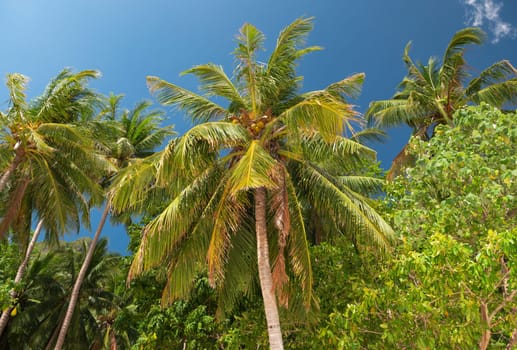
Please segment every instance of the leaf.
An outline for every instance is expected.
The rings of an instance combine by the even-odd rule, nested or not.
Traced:
[[[247,190],[261,187],[270,188],[274,187],[276,185],[271,177],[276,162],[269,154],[259,143],[256,139],[249,144],[249,145],[245,153],[239,161],[235,165],[231,171],[231,175],[229,181],[231,185],[230,193],[235,194],[242,190]]]

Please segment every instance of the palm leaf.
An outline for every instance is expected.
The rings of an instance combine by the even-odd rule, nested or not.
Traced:
[[[365,73],[357,73],[338,82],[332,84],[328,86],[325,90],[329,92],[333,97],[340,99],[344,102],[346,102],[345,97],[357,98],[359,96],[365,77]]]
[[[275,183],[271,180],[271,175],[276,164],[276,162],[269,154],[259,143],[259,142],[255,140],[250,143],[246,151],[246,152],[233,168],[231,171],[231,175],[229,181],[231,188],[229,193],[234,194],[242,190],[247,190],[262,187],[271,188],[275,186]]]
[[[246,108],[246,104],[239,92],[232,82],[225,73],[222,67],[214,64],[206,64],[204,65],[199,65],[183,72],[182,74],[194,74],[201,80],[201,90],[207,93],[207,96],[220,96],[225,98],[232,103],[232,108],[235,112]]]
[[[310,255],[303,215],[301,201],[297,194],[293,180],[287,173],[286,180],[288,196],[290,219],[290,231],[289,238],[287,242],[287,246],[289,257],[289,263],[295,275],[301,283],[304,303],[307,308],[312,300],[312,291],[313,279]]]
[[[319,96],[310,97],[285,110],[278,118],[282,120],[289,129],[291,135],[299,135],[300,130],[315,131],[319,132],[326,141],[333,141],[336,137],[344,132],[345,125],[352,129],[350,122],[357,113],[353,111],[350,105],[340,102],[329,96],[324,97],[317,93]]]
[[[14,73],[7,76],[6,84],[9,90],[11,109],[15,114],[26,110],[28,106],[26,100],[26,95],[25,90],[29,80],[28,77],[18,73]]]
[[[357,232],[376,244],[381,249],[385,251],[390,249],[390,241],[394,235],[393,231],[389,225],[367,204],[361,196],[349,189],[342,187],[331,177],[315,166],[304,162],[300,168],[300,180],[304,188],[309,194],[309,198],[316,208],[324,208],[332,218],[342,229],[345,233]]]
[[[501,107],[505,102],[516,103],[517,95],[517,70],[512,66],[510,62],[506,60],[502,60],[485,69],[479,76],[471,81],[466,88],[465,93],[470,100],[476,103],[485,102],[495,106]]]
[[[180,110],[187,112],[194,122],[201,122],[224,117],[227,113],[224,108],[206,98],[173,84],[160,79],[158,77],[148,76],[147,79],[147,83],[150,90],[163,105],[168,105],[175,106]]]

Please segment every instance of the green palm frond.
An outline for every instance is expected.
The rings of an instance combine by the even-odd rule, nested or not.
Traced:
[[[304,55],[321,49],[320,47],[314,46],[303,48],[299,47],[304,45],[308,34],[312,29],[313,18],[302,18],[297,19],[283,30],[278,37],[276,45],[268,61],[264,76],[267,77],[272,84],[265,84],[262,93],[271,104],[275,104],[292,96],[298,87],[299,80],[296,76],[296,61]]]
[[[162,303],[166,304],[177,298],[186,296],[195,275],[202,267],[206,266],[207,254],[211,239],[211,234],[213,229],[215,213],[218,207],[227,183],[227,176],[222,176],[219,182],[212,191],[212,194],[204,206],[198,218],[193,221],[191,225],[190,234],[181,242],[176,246],[174,251],[169,252],[172,257],[169,266],[169,275],[166,287],[162,297]]]
[[[44,221],[44,225],[47,230],[46,237],[51,243],[56,243],[56,239],[63,233],[77,230],[79,226],[79,219],[76,214],[76,210],[72,210],[75,206],[74,200],[65,194],[64,184],[58,173],[56,173],[44,157],[36,156],[32,158],[34,171],[38,173],[38,177],[32,179],[33,186],[38,189],[38,197],[41,199],[35,205],[40,217]]]
[[[194,126],[182,136],[170,142],[166,149],[160,162],[158,174],[158,183],[169,180],[178,170],[185,171],[194,171],[205,168],[214,158],[220,152],[247,143],[249,139],[249,134],[242,126],[222,121],[220,122],[208,122]]]
[[[507,81],[490,85],[478,91],[470,96],[470,100],[477,103],[485,102],[489,104],[497,107],[502,108],[505,103],[513,105],[517,104],[517,79],[513,79]]]
[[[486,34],[479,28],[472,27],[463,29],[455,33],[444,53],[442,60],[442,66],[440,69],[440,79],[444,87],[450,89],[450,87],[461,86],[468,75],[466,71],[466,62],[463,56],[465,50],[465,46],[475,44],[481,44],[485,40]]]
[[[313,277],[306,230],[303,217],[301,200],[298,197],[293,179],[286,173],[286,181],[289,200],[289,208],[291,224],[291,231],[288,237],[287,246],[289,259],[288,261],[295,275],[299,280],[302,286],[302,293],[305,306],[308,307],[312,299],[312,293]]]
[[[299,130],[313,131],[318,131],[326,141],[333,141],[336,137],[344,132],[345,126],[353,130],[353,128],[350,123],[357,114],[350,106],[332,98],[317,96],[319,97],[309,98],[302,101],[284,111],[279,117],[294,135],[299,134]]]
[[[304,163],[299,170],[301,172],[299,180],[305,189],[309,194],[309,198],[316,208],[324,208],[341,229],[342,232],[349,233],[356,232],[377,245],[381,250],[386,251],[390,249],[390,241],[394,235],[394,233],[390,226],[384,221],[376,211],[367,204],[363,197],[349,189],[340,186],[339,183],[321,169],[307,163]]]
[[[159,151],[153,155],[142,159],[136,159],[127,166],[119,171],[114,178],[110,187],[110,195],[112,199],[112,205],[114,213],[118,215],[126,211],[133,211],[140,213],[147,209],[149,196],[153,192],[150,192],[153,185],[155,184],[158,164],[161,154]]]
[[[470,81],[465,91],[466,95],[470,96],[483,88],[492,84],[497,83],[508,80],[515,79],[517,75],[517,71],[508,60],[502,60],[495,63],[481,72],[478,77],[475,78]]]
[[[209,203],[215,188],[219,182],[220,175],[219,169],[213,168],[209,168],[203,175],[198,177],[171,201],[163,211],[146,226],[146,234],[142,239],[141,250],[140,255],[143,260],[136,265],[132,270],[139,271],[140,268],[147,269],[161,263],[168,253],[173,251],[174,247],[185,237],[190,234],[191,227],[199,218]],[[135,256],[135,261],[138,260]]]
[[[364,194],[376,194],[380,193],[383,189],[385,182],[381,179],[366,176],[352,175],[346,176],[340,176],[336,177],[336,181],[340,184],[340,187],[344,187],[348,188],[354,192]]]
[[[254,221],[249,217],[243,217],[238,231],[231,235],[231,244],[228,250],[224,270],[224,280],[220,281],[219,285],[216,287],[218,292],[218,310],[217,315],[224,316],[225,312],[231,312],[241,299],[243,295],[253,297],[257,292],[256,287],[257,265],[255,255],[250,253],[256,251],[256,242],[253,225],[249,225]]]
[[[466,89],[465,93],[470,100],[476,103],[485,102],[495,106],[501,106],[504,102],[516,103],[517,95],[517,70],[512,66],[510,62],[506,60],[502,60],[489,67],[480,73],[478,77],[471,80]]]
[[[455,33],[453,37],[450,41],[444,53],[442,60],[442,65],[450,65],[449,60],[459,54],[461,55],[464,51],[464,46],[475,44],[479,45],[483,43],[486,38],[486,34],[478,27],[470,27],[462,29]]]
[[[20,112],[25,111],[28,107],[26,100],[26,95],[25,90],[29,80],[28,77],[18,73],[8,74],[7,77],[6,84],[9,91],[10,98],[11,110],[15,115]]]
[[[250,144],[245,153],[233,168],[229,180],[231,187],[230,193],[235,194],[240,191],[263,187],[270,188],[275,186],[275,183],[272,181],[271,176],[276,162],[266,150],[260,145],[258,141],[254,140]]]
[[[236,112],[246,108],[246,103],[235,86],[226,74],[221,66],[213,64],[207,64],[203,65],[199,65],[183,72],[182,75],[187,74],[194,74],[201,80],[201,90],[208,94],[205,96],[220,96],[225,98],[232,103],[232,109]]]
[[[231,176],[229,181],[225,184],[223,192],[215,210],[212,221],[213,225],[210,231],[210,243],[208,247],[206,255],[207,261],[209,283],[214,287],[221,284],[225,277],[224,275],[225,265],[227,264],[228,254],[231,244],[232,233],[234,233],[238,230],[245,212],[245,205],[248,201],[246,199],[247,193],[240,193],[236,195],[232,193]]]
[[[307,159],[319,163],[331,158],[349,159],[358,158],[374,158],[376,154],[374,150],[351,139],[340,136],[336,137],[332,142],[328,142],[320,135],[316,133],[302,139],[302,147],[304,154],[304,159]]]
[[[421,81],[424,80],[422,76],[421,71],[418,66],[413,61],[409,55],[409,51],[411,47],[412,43],[410,40],[405,46],[402,59],[405,64],[408,71],[408,75],[407,77],[411,80]]]
[[[405,123],[411,125],[426,115],[425,110],[422,109],[420,105],[412,103],[407,99],[393,99],[391,100],[383,100],[371,102],[365,116],[370,122],[374,122],[374,125],[381,127],[392,127]]]
[[[325,90],[329,92],[333,96],[338,99],[346,103],[346,97],[356,98],[359,96],[365,77],[365,73],[357,73],[338,82],[332,84],[328,86]]]
[[[256,56],[258,51],[263,49],[263,45],[265,38],[262,32],[252,25],[246,22],[240,29],[237,39],[237,46],[233,53],[239,63],[235,70],[236,77],[238,82],[243,81],[246,88],[247,97],[250,102],[250,107],[252,112],[257,112],[262,103],[259,92],[257,77],[261,69],[261,65],[257,63]]]
[[[33,101],[31,104],[33,111],[36,120],[43,122],[68,123],[78,122],[83,118],[88,118],[93,114],[95,107],[100,104],[100,98],[91,90],[85,87],[88,80],[101,76],[97,71],[89,70],[82,71],[78,73],[73,73],[69,70],[65,69],[49,83],[44,93]]]
[[[380,142],[384,141],[387,137],[387,133],[383,130],[375,127],[369,127],[355,133],[351,138],[352,140],[362,144],[369,141],[373,141]]]
[[[180,110],[187,112],[190,117],[196,122],[201,122],[221,118],[225,116],[227,112],[224,108],[206,98],[173,84],[160,79],[158,77],[148,76],[147,81],[150,90],[163,105],[168,105],[175,106]]]
[[[101,97],[103,105],[98,115],[98,118],[113,121],[117,118],[117,114],[121,104],[121,102],[124,96],[123,94],[116,95],[112,92],[106,97]]]
[[[160,110],[146,111],[151,106],[151,102],[147,101],[142,101],[136,105],[133,109],[124,113],[120,119],[122,125],[122,129],[126,137],[135,150],[134,157],[140,157],[149,155],[153,153],[155,148],[161,145],[166,137],[174,134],[172,125],[160,127],[160,124],[163,120],[164,112]]]

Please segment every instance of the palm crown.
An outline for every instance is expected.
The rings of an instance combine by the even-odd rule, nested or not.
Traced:
[[[481,44],[485,38],[485,34],[480,28],[466,28],[457,32],[450,41],[440,61],[433,57],[429,59],[426,65],[413,61],[409,55],[410,43],[406,45],[403,56],[403,60],[409,72],[399,85],[400,90],[389,100],[376,101],[371,103],[366,115],[370,120],[380,126],[389,127],[405,123],[413,129],[413,134],[426,139],[432,136],[433,127],[439,124],[454,125],[453,116],[454,112],[470,103],[477,103],[484,102],[500,108],[506,103],[517,104],[517,70],[506,60],[499,61],[483,71],[476,77],[467,82],[469,76],[467,68],[467,63],[464,57],[465,46],[473,44]],[[407,160],[405,149],[395,158],[392,168],[392,175],[396,174]]]

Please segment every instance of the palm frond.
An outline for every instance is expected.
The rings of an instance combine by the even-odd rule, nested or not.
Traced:
[[[484,102],[497,107],[502,108],[505,103],[508,103],[512,105],[517,105],[517,79],[513,79],[508,81],[489,85],[470,96],[470,100],[476,103]]]
[[[245,211],[245,207],[239,199],[246,195],[242,193],[233,196],[232,187],[231,178],[226,184],[216,209],[213,215],[213,225],[211,229],[210,242],[207,252],[208,277],[210,285],[214,287],[221,283],[225,279],[224,269],[228,259],[228,253],[231,243],[232,233],[237,232],[243,215]]]
[[[214,219],[217,209],[221,206],[221,201],[229,197],[222,195],[227,187],[227,176],[222,176],[216,185],[200,213],[192,222],[189,229],[190,233],[181,241],[179,241],[174,250],[170,252],[169,275],[167,283],[162,296],[162,304],[166,304],[178,298],[186,296],[189,290],[196,273],[205,265],[207,258],[207,253],[212,239],[211,234],[214,228]],[[224,278],[221,282],[220,278],[217,283],[224,283]]]
[[[250,144],[245,153],[233,168],[229,180],[231,187],[230,193],[235,194],[242,190],[247,190],[262,187],[270,188],[275,186],[275,183],[271,180],[271,175],[276,164],[276,162],[265,149],[261,146],[257,140],[253,140]]]
[[[394,235],[394,231],[390,227],[375,210],[368,205],[362,196],[345,187],[341,187],[338,182],[322,170],[308,163],[304,163],[299,167],[300,175],[300,181],[302,185],[309,194],[309,197],[314,206],[320,210],[325,210],[345,233],[350,234],[354,233],[362,235],[367,239],[377,245],[381,250],[386,251],[390,250],[390,241]]]
[[[336,181],[343,187],[346,187],[357,193],[366,194],[377,194],[382,192],[385,182],[381,179],[375,178],[367,176],[351,175],[341,176],[336,177]]]
[[[329,96],[322,96],[318,93],[319,96],[310,97],[285,110],[278,118],[282,120],[292,133],[292,135],[299,135],[300,130],[313,131],[319,132],[326,141],[333,141],[338,135],[342,135],[346,126],[349,130],[354,131],[350,121],[358,121],[355,117],[357,114],[350,105],[341,102]]]
[[[28,106],[26,100],[26,92],[25,94],[26,86],[29,81],[28,77],[18,73],[14,73],[12,74],[8,74],[7,77],[6,84],[9,91],[10,99],[10,109],[15,113],[26,110]]]
[[[302,287],[302,291],[305,307],[309,306],[313,297],[312,291],[313,279],[309,248],[302,210],[301,200],[298,196],[291,176],[287,172],[286,177],[286,187],[288,196],[290,219],[290,233],[288,237],[287,246],[289,258],[289,263],[295,275],[300,282]]]
[[[355,158],[375,158],[376,152],[370,148],[348,138],[340,136],[336,137],[332,142],[328,142],[320,135],[316,133],[302,139],[302,149],[304,153],[304,157],[302,158],[318,163],[324,162],[329,159],[338,158],[351,161]]]
[[[244,86],[246,86],[246,90],[251,110],[255,113],[260,109],[257,107],[261,105],[257,79],[258,74],[261,68],[256,59],[257,52],[263,49],[263,45],[265,38],[262,32],[252,25],[246,22],[240,29],[237,39],[237,46],[234,51],[234,55],[239,63],[235,70],[237,81],[244,81]]]
[[[194,126],[182,136],[170,142],[165,151],[159,165],[157,177],[159,183],[174,177],[173,175],[179,170],[189,172],[197,172],[201,169],[205,169],[219,152],[247,143],[250,137],[246,130],[241,126],[227,122],[221,121],[219,122],[208,122]]]
[[[510,62],[506,60],[502,60],[489,67],[480,73],[478,77],[473,79],[468,85],[465,91],[465,93],[470,100],[476,103],[483,101],[495,106],[501,107],[504,102],[516,103],[517,95],[517,70],[512,66]]]
[[[151,93],[155,94],[158,101],[164,105],[176,106],[178,109],[188,113],[194,122],[201,122],[221,118],[225,116],[227,112],[224,108],[206,98],[173,84],[160,79],[158,77],[148,76],[147,79],[147,83]]]
[[[231,239],[231,244],[228,249],[224,271],[224,278],[217,287],[218,295],[218,306],[217,315],[224,316],[225,313],[231,311],[242,298],[242,296],[251,296],[256,295],[255,284],[258,272],[255,254],[251,254],[256,250],[256,236],[254,233],[254,228],[251,224],[253,221],[248,212],[248,217],[243,216],[238,231],[232,234]]]
[[[385,131],[375,127],[369,127],[355,133],[351,138],[352,140],[357,142],[363,144],[369,141],[381,142],[386,140],[385,139],[387,138],[387,134]]]
[[[233,111],[238,111],[246,108],[246,103],[235,86],[226,74],[221,66],[213,64],[206,64],[204,65],[199,65],[181,73],[184,74],[195,74],[200,80],[201,84],[201,90],[207,93],[207,96],[220,96],[225,98],[231,102]]]
[[[94,111],[96,106],[101,104],[99,96],[91,90],[86,87],[87,80],[100,77],[99,72],[92,70],[86,70],[75,74],[66,68],[54,78],[47,86],[43,94],[32,101],[31,105],[36,119],[43,122],[65,123],[76,122],[86,118],[90,118]]]
[[[140,272],[158,265],[172,252],[179,242],[190,234],[191,226],[196,223],[208,204],[220,179],[219,169],[215,168],[209,168],[202,175],[198,177],[171,201],[163,211],[157,216],[146,226],[144,235],[137,255],[135,255],[131,269],[132,277]]]
[[[325,90],[329,92],[333,96],[338,99],[346,103],[346,97],[355,98],[359,96],[365,77],[365,73],[357,73],[338,82],[332,84],[328,86]]]
[[[126,211],[134,211],[140,213],[147,209],[147,205],[146,201],[149,197],[151,188],[155,184],[158,162],[161,156],[160,152],[143,159],[137,159],[132,162],[126,167],[120,170],[113,179],[109,192],[112,199],[113,214],[117,215]]]
[[[427,114],[425,112],[418,104],[415,104],[406,99],[394,99],[390,100],[383,100],[371,102],[369,107],[365,115],[369,122],[374,122],[374,125],[381,127],[392,127],[405,123],[410,125],[414,124],[416,120],[420,119]]]
[[[271,84],[265,84],[262,93],[272,105],[285,100],[292,96],[298,87],[299,80],[296,76],[295,68],[297,60],[304,55],[322,48],[314,46],[303,48],[299,48],[305,44],[305,40],[308,34],[312,29],[313,18],[302,18],[297,19],[281,31],[275,47],[268,61],[266,69],[263,76],[268,78]]]
[[[475,44],[482,44],[485,39],[486,39],[486,35],[482,29],[478,27],[470,27],[459,30],[450,41],[444,53],[442,60],[442,65],[450,65],[449,60],[459,54],[462,54],[465,46]]]

